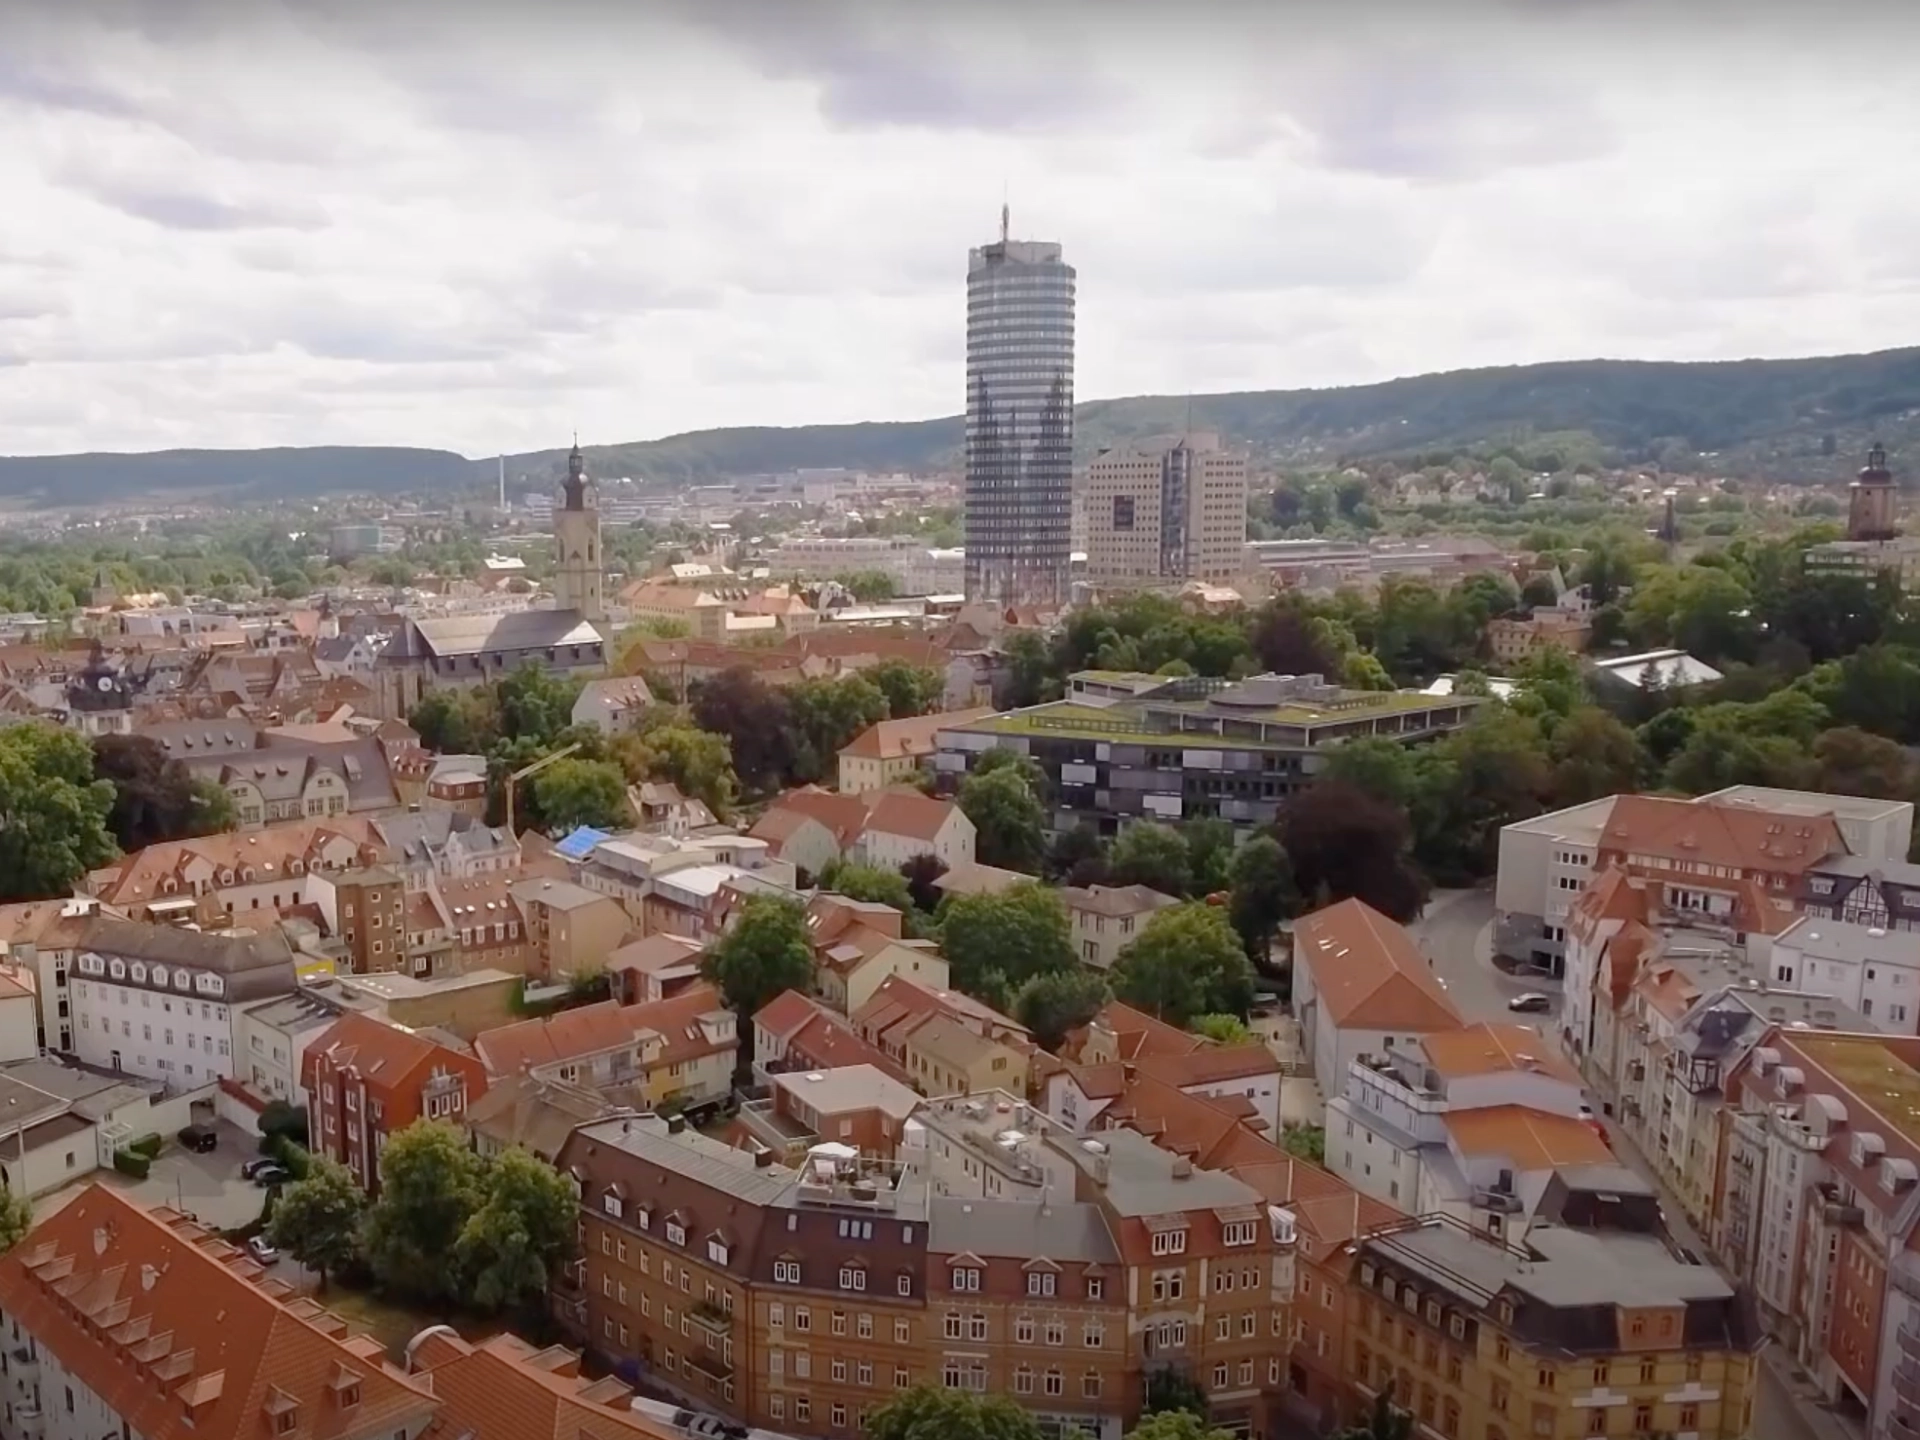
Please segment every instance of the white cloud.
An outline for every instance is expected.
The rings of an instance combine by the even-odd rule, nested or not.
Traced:
[[[1920,333],[1920,201],[1905,179],[1920,118],[1915,19],[1867,0],[1774,14],[1712,0],[1449,0],[1448,4],[1065,3],[904,6],[867,0],[683,0],[642,6],[293,0],[241,9],[204,0],[46,0],[10,18],[0,77],[0,433],[13,453],[194,444],[413,443],[482,453],[547,445],[570,431],[611,442],[716,425],[923,417],[959,408],[966,248],[991,236],[1004,193],[1019,232],[1060,239],[1081,271],[1080,396],[1356,383],[1434,369],[1601,355],[1684,358],[1839,351],[1897,344]]]

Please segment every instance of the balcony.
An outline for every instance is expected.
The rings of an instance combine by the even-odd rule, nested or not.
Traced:
[[[1920,1331],[1908,1325],[1902,1325],[1896,1329],[1896,1339],[1901,1357],[1920,1365]]]
[[[732,1313],[708,1301],[701,1300],[688,1307],[686,1313],[694,1323],[714,1335],[723,1336],[728,1335],[732,1332],[734,1318]]]
[[[717,1383],[729,1381],[733,1377],[734,1368],[732,1364],[721,1359],[718,1355],[701,1350],[690,1350],[684,1360],[685,1366]]]
[[[1892,1376],[1892,1386],[1895,1396],[1909,1406],[1920,1407],[1920,1364],[1904,1360],[1895,1366]]]

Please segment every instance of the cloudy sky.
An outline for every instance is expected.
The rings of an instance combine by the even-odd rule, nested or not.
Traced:
[[[361,3],[357,0],[12,0],[0,59],[0,452],[362,442],[445,446],[476,455],[555,444],[573,430],[597,444],[722,425],[929,417],[961,407],[966,248],[993,236],[1005,194],[1017,235],[1061,240],[1080,273],[1080,397],[1356,383],[1445,368],[1585,357],[1709,358],[1876,349],[1920,340],[1920,13],[1889,3],[1680,0],[1347,0],[1098,0],[683,0]]]

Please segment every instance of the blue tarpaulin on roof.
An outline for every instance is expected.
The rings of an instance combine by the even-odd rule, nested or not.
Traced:
[[[558,842],[555,849],[567,859],[585,860],[599,844],[612,838],[609,832],[583,826],[577,829]]]

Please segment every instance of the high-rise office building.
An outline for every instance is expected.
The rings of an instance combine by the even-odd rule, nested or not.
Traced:
[[[1247,458],[1222,448],[1216,434],[1190,433],[1166,441],[1106,450],[1089,463],[1085,485],[1088,573],[1093,580],[1216,580],[1232,577],[1241,571],[1246,537]]]
[[[1070,554],[1075,274],[1058,243],[1010,240],[1004,208],[1000,240],[970,251],[968,287],[965,544],[965,577],[967,598],[999,604],[1057,605],[1067,600]]]

